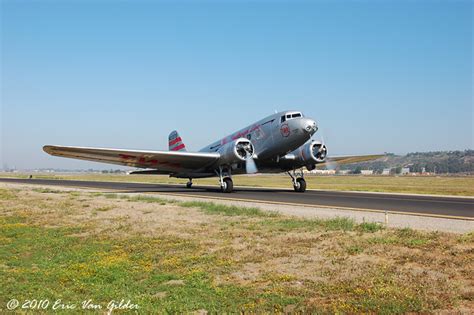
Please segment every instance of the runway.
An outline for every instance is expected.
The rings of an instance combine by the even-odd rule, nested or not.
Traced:
[[[301,206],[328,207],[351,210],[374,211],[388,211],[394,213],[411,214],[434,217],[448,217],[466,220],[474,220],[474,199],[470,198],[447,197],[441,196],[437,197],[417,195],[382,194],[351,192],[309,190],[304,193],[298,193],[290,189],[253,188],[235,187],[232,194],[223,194],[217,186],[197,186],[189,189],[179,185],[115,182],[60,180],[28,179],[0,178],[0,182],[73,187],[80,187],[118,192],[137,193],[159,193],[198,197],[210,199],[233,200]]]

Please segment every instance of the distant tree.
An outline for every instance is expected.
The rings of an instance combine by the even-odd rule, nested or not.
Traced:
[[[358,166],[353,170],[353,174],[361,174],[361,172],[362,168],[359,166]]]
[[[401,174],[402,168],[403,167],[399,166],[395,168],[395,174]]]
[[[421,173],[423,168],[423,166],[419,163],[414,163],[410,168],[410,172],[417,173]]]

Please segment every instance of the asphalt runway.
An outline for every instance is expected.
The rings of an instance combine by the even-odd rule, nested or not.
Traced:
[[[421,196],[390,194],[308,190],[304,193],[294,192],[292,188],[287,190],[281,189],[235,187],[233,193],[227,194],[221,193],[218,186],[195,186],[189,189],[179,185],[114,182],[59,180],[0,178],[0,182],[21,183],[27,184],[75,187],[83,187],[114,192],[141,193],[159,193],[197,197],[204,197],[210,199],[218,199],[246,201],[292,205],[322,207],[329,207],[353,210],[380,211],[388,211],[394,213],[403,213],[437,217],[449,217],[468,220],[474,220],[474,199],[470,198]]]

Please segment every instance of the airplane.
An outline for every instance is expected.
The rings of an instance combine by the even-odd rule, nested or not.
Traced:
[[[186,188],[191,188],[194,178],[218,177],[220,190],[225,193],[233,192],[233,184],[232,175],[260,173],[276,173],[287,172],[291,179],[295,192],[302,192],[306,190],[303,167],[310,171],[319,166],[323,166],[329,163],[346,164],[372,160],[380,158],[385,154],[342,156],[333,156],[329,158],[326,145],[320,141],[312,140],[312,136],[317,132],[318,128],[316,121],[304,115],[301,111],[289,110],[273,114],[208,145],[197,152],[188,152],[185,145],[177,131],[172,131],[169,135],[169,151],[134,150],[46,145],[42,148],[46,153],[55,156],[115,164],[144,169],[129,174],[163,174],[178,178],[187,178]]]

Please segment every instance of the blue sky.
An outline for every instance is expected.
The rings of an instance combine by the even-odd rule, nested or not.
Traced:
[[[53,167],[74,168],[111,168],[107,165],[50,157],[41,151],[43,144],[53,144],[167,150],[167,136],[171,130],[178,129],[189,150],[196,150],[219,138],[278,110],[297,108],[317,120],[332,154],[360,154],[384,152],[406,153],[415,151],[473,149],[473,94],[472,90],[473,36],[472,28],[473,6],[471,1],[206,1],[161,2],[157,1],[3,1],[1,5],[1,97],[2,164],[19,168]]]

